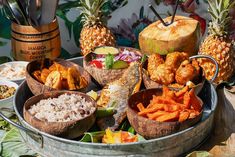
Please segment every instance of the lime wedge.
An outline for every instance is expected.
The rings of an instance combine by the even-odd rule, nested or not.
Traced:
[[[112,69],[123,69],[128,67],[129,66],[127,62],[120,60],[116,61],[113,63]]]
[[[110,54],[114,55],[119,53],[119,50],[117,48],[109,46],[103,46],[101,47],[97,47],[94,51],[93,53],[97,54],[101,54],[105,55]]]

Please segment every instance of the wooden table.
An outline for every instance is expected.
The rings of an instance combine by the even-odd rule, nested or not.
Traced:
[[[235,156],[235,86],[233,86],[233,92],[231,89],[230,91],[226,88],[217,88],[218,100],[218,105],[215,114],[214,128],[212,132],[210,137],[205,143],[199,150],[202,150],[209,151],[213,156],[218,157],[228,157]]]

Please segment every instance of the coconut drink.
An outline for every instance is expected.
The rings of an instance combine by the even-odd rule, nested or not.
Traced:
[[[188,52],[189,56],[191,56],[197,54],[201,35],[200,30],[200,25],[198,21],[188,17],[180,16],[176,15],[172,24],[166,26],[159,20],[151,24],[142,31],[139,35],[139,43],[142,53],[146,54],[150,54],[157,53],[161,55],[165,55],[171,52],[177,51],[182,52]],[[170,23],[172,19],[172,17],[171,16],[164,19],[162,20],[166,23]]]

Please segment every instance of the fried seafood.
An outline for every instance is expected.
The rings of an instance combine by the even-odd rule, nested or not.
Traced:
[[[181,52],[174,52],[169,54],[167,54],[165,62],[163,59],[160,55],[156,54],[150,55],[148,62],[147,69],[151,80],[163,85],[168,85],[181,86],[186,85],[187,82],[191,81],[195,81],[195,82],[199,81],[199,77],[201,73],[201,69],[197,61],[193,60],[190,64],[189,58],[187,53]]]
[[[187,60],[186,60],[182,62],[180,66],[177,70],[175,76],[175,78],[176,82],[182,85],[184,85],[189,81],[194,80],[198,77],[200,69],[199,70],[194,67],[193,64],[192,64]]]
[[[159,65],[164,63],[164,61],[162,57],[158,54],[152,54],[154,55],[150,55],[148,59],[148,62],[147,69],[151,77],[152,74],[153,75],[154,72]]]
[[[173,71],[170,67],[166,66],[166,64],[160,64],[153,72],[151,76],[150,74],[150,77],[152,80],[157,82],[161,84],[168,85],[174,82],[175,78],[174,79],[175,75]]]
[[[184,60],[188,60],[189,58],[188,54],[184,52],[172,52],[174,53],[169,53],[166,57],[166,58],[165,62],[166,66],[170,66],[168,67],[173,70],[175,72],[179,67],[182,61],[183,62]]]
[[[140,87],[141,81],[141,77],[142,75],[140,65],[138,62],[132,62],[128,68],[124,73],[121,78],[115,81],[108,84],[102,89],[100,97],[97,102],[98,107],[103,107],[105,108],[112,107],[117,110],[117,113],[116,113],[110,117],[105,117],[97,120],[99,127],[103,130],[109,127],[113,130],[117,129],[121,122],[126,118],[126,114],[128,99],[130,95],[138,91]]]

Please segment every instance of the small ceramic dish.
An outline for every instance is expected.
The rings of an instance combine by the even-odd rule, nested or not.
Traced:
[[[22,83],[25,80],[26,76],[26,67],[29,62],[21,61],[15,61],[11,62],[8,62],[0,65],[0,80],[5,80],[12,81],[18,84],[18,85]]]
[[[9,108],[13,106],[13,101],[14,93],[13,95],[9,97],[4,99],[0,99],[0,108],[4,108],[2,107],[6,108]],[[9,87],[14,87],[16,91],[18,87],[18,86],[15,82],[4,80],[0,80],[0,85],[5,85]]]

